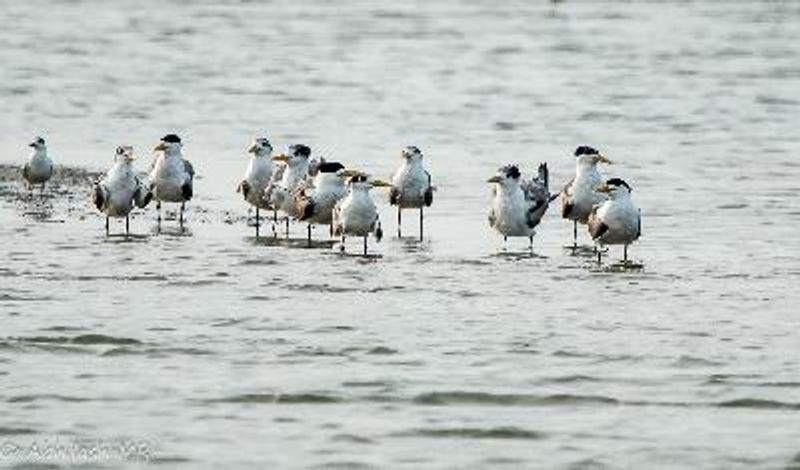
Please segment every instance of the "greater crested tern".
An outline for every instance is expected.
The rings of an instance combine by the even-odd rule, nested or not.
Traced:
[[[423,167],[423,154],[416,146],[409,146],[402,150],[401,156],[403,160],[401,165],[393,176],[391,182],[392,186],[389,197],[390,204],[397,206],[398,237],[402,237],[402,210],[406,208],[419,208],[419,232],[420,240],[423,240],[424,230],[424,208],[432,205],[434,188],[431,183],[431,174]]]
[[[125,218],[125,232],[126,238],[130,233],[130,223],[129,216],[134,207],[145,208],[152,198],[152,194],[142,183],[135,173],[133,167],[133,162],[136,158],[133,153],[133,146],[121,146],[116,149],[113,165],[102,179],[94,184],[94,203],[98,210],[106,215],[105,228],[107,237],[109,233],[109,217]]]
[[[631,197],[632,187],[621,178],[612,178],[594,189],[598,192],[608,195],[608,199],[594,207],[588,218],[588,228],[593,240],[600,246],[613,245],[624,245],[624,262],[628,260],[628,246],[641,237],[641,211],[634,203]],[[601,261],[601,250],[597,250],[599,264]]]
[[[333,220],[334,234],[341,237],[340,251],[345,252],[346,236],[350,235],[364,238],[364,255],[367,255],[368,236],[372,233],[378,242],[382,239],[383,233],[377,208],[370,194],[370,190],[374,187],[383,187],[390,188],[392,184],[379,180],[372,180],[364,173],[352,170],[345,170],[345,174],[349,177],[347,195],[336,204],[333,211]]]
[[[595,149],[588,146],[579,146],[574,152],[576,163],[576,175],[564,187],[561,192],[562,218],[573,221],[573,235],[574,239],[573,248],[577,248],[577,223],[586,224],[593,207],[606,200],[606,195],[593,190],[605,181],[597,167],[598,163],[612,164],[613,163]]]
[[[323,161],[318,166],[316,175],[313,179],[309,177],[299,184],[295,192],[295,207],[294,211],[298,216],[299,220],[308,222],[308,242],[311,243],[311,224],[330,225],[330,234],[333,235],[332,213],[336,203],[347,195],[346,175],[345,168],[341,163]]]
[[[22,168],[22,175],[28,185],[31,199],[33,196],[33,185],[40,185],[40,194],[43,194],[46,182],[51,178],[54,172],[54,165],[52,159],[48,155],[47,147],[44,138],[38,136],[28,145],[33,149],[28,161]]]
[[[264,209],[269,210],[273,208],[266,196],[265,191],[272,180],[273,172],[273,162],[271,158],[273,148],[267,138],[254,138],[247,152],[253,154],[249,162],[244,178],[237,187],[237,191],[243,195],[244,200],[255,207],[255,217],[256,237],[260,236],[260,209]]]
[[[503,235],[505,244],[508,237],[529,237],[531,250],[535,233],[535,227],[539,224],[547,209],[551,200],[551,196],[549,192],[549,176],[546,162],[539,165],[537,176],[528,181],[524,181],[518,167],[514,165],[505,166],[500,168],[495,175],[486,182],[494,184],[490,211],[488,217],[490,226]]]
[[[161,230],[161,202],[181,203],[179,220],[181,231],[184,227],[184,219],[185,203],[193,198],[193,180],[195,172],[190,162],[185,159],[182,154],[182,141],[176,134],[166,134],[154,149],[157,154],[150,173],[150,180],[158,214],[158,230]]]
[[[289,238],[289,230],[290,218],[300,216],[295,211],[294,194],[297,187],[303,180],[309,176],[309,162],[311,150],[308,146],[300,144],[289,145],[288,154],[275,155],[271,159],[284,163],[284,167],[281,171],[280,181],[273,179],[265,191],[265,196],[275,209],[284,212],[286,216],[286,237]]]

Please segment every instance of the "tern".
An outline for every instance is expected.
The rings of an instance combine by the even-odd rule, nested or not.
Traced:
[[[299,184],[294,196],[295,202],[294,212],[299,215],[299,220],[308,222],[308,242],[311,243],[311,224],[330,225],[330,234],[333,235],[333,210],[337,203],[348,194],[345,167],[339,162],[323,162],[318,165],[317,175],[312,179],[308,178]]]
[[[514,164],[499,168],[496,175],[486,181],[494,184],[491,208],[488,217],[490,226],[503,235],[505,244],[508,237],[528,237],[530,242],[530,248],[533,249],[533,238],[535,234],[535,227],[539,224],[547,209],[552,198],[549,191],[549,176],[546,162],[539,165],[537,176],[528,181],[524,181],[518,167]]]
[[[574,239],[573,248],[577,248],[577,223],[586,224],[593,207],[606,200],[606,194],[595,192],[595,188],[602,184],[604,180],[597,168],[598,163],[612,164],[613,163],[595,149],[588,146],[580,146],[574,152],[576,163],[576,176],[566,184],[561,192],[562,218],[573,221],[573,235]]]
[[[29,145],[33,149],[28,161],[23,167],[22,172],[23,177],[27,183],[29,188],[31,199],[33,196],[33,185],[40,185],[40,194],[43,195],[46,182],[51,178],[54,172],[54,165],[52,159],[48,156],[47,147],[44,138],[40,137],[36,137]]]
[[[282,154],[271,157],[273,161],[283,162],[286,167],[282,169],[280,181],[273,179],[264,192],[266,198],[274,208],[286,213],[286,236],[289,237],[289,229],[290,217],[299,217],[295,210],[294,197],[295,191],[300,183],[309,175],[309,162],[311,150],[308,146],[300,144],[289,145],[288,154]]]
[[[125,217],[125,236],[128,237],[130,233],[130,214],[134,206],[142,208],[146,207],[152,198],[152,194],[142,183],[135,173],[132,165],[135,158],[132,146],[121,146],[116,149],[113,166],[108,171],[103,179],[95,183],[94,190],[94,203],[98,210],[107,215],[105,224],[106,236],[109,236],[109,217]]]
[[[621,178],[611,178],[606,183],[595,188],[596,191],[608,195],[608,199],[594,207],[588,218],[588,227],[592,238],[599,246],[614,245],[624,245],[624,261],[628,262],[628,246],[641,237],[641,211],[634,203],[631,197],[632,187]],[[601,261],[601,250],[597,250],[599,264]]]
[[[237,188],[237,192],[241,193],[245,201],[255,207],[256,220],[255,224],[256,230],[256,237],[258,238],[260,234],[260,209],[264,209],[269,210],[273,208],[269,200],[265,196],[265,191],[272,180],[273,175],[272,146],[267,138],[254,138],[247,152],[253,154],[249,162],[244,178]]]
[[[191,163],[182,157],[182,141],[176,134],[168,134],[162,138],[160,142],[154,149],[157,154],[156,160],[154,161],[150,175],[150,179],[153,196],[157,203],[156,207],[158,212],[158,231],[161,231],[161,202],[181,203],[179,220],[181,231],[184,227],[184,219],[185,203],[193,198],[193,180],[195,172]]]
[[[350,235],[364,238],[364,255],[367,256],[368,240],[369,234],[373,234],[378,243],[382,239],[383,233],[377,208],[370,194],[370,190],[374,187],[383,187],[390,188],[392,184],[379,180],[370,180],[367,174],[352,170],[346,170],[346,174],[349,178],[347,195],[337,203],[333,211],[333,222],[334,234],[341,237],[340,251],[345,252],[346,236]]]
[[[434,188],[431,184],[431,174],[423,167],[423,154],[417,147],[409,146],[402,150],[401,156],[403,160],[401,165],[393,176],[391,182],[392,186],[389,197],[390,204],[397,206],[398,239],[402,236],[402,210],[409,208],[419,208],[420,227],[419,231],[420,241],[422,241],[424,232],[423,224],[424,218],[424,207],[432,206]]]

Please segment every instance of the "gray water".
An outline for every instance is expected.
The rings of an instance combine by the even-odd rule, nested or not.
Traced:
[[[147,463],[169,468],[791,468],[800,466],[800,354],[797,309],[800,148],[800,6],[793,2],[457,2],[122,2],[115,1],[4,2],[0,14],[0,311],[0,468],[135,468]],[[315,153],[384,176],[391,173],[405,144],[422,148],[438,189],[424,243],[394,237],[394,214],[378,191],[387,239],[370,247],[378,257],[339,256],[335,248],[253,238],[246,207],[234,190],[247,162],[246,147],[254,134],[267,135],[279,149],[296,142],[308,143]],[[488,178],[501,164],[516,162],[528,173],[547,160],[556,189],[572,176],[574,147],[593,145],[617,162],[608,172],[627,179],[643,212],[644,236],[630,251],[642,269],[620,269],[618,247],[599,268],[590,253],[565,251],[572,230],[553,206],[537,232],[533,257],[524,239],[503,243],[487,226]],[[153,145],[166,132],[179,132],[199,174],[184,236],[170,219],[162,236],[154,235],[154,208],[135,214],[132,241],[103,236],[103,220],[90,205],[89,181],[109,165],[116,145],[134,144],[144,171]],[[28,201],[16,171],[36,134],[45,135],[61,171],[43,198]],[[37,458],[30,446],[72,445],[84,448],[134,444],[136,452]],[[304,237],[304,227],[294,226],[292,239]],[[409,214],[407,233],[416,232],[416,221]]]

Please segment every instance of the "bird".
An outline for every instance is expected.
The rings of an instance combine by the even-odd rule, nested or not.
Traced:
[[[344,165],[338,162],[332,162],[324,161],[318,165],[317,174],[312,178],[308,177],[297,186],[294,198],[295,204],[294,213],[298,215],[298,220],[308,222],[308,243],[311,243],[311,224],[329,225],[331,237],[333,234],[332,213],[336,203],[347,195],[346,175]]]
[[[193,165],[182,156],[182,143],[180,137],[174,134],[167,134],[161,140],[159,144],[153,148],[157,155],[150,172],[151,189],[155,200],[158,213],[158,231],[161,231],[161,202],[181,203],[179,220],[181,231],[184,227],[184,219],[185,203],[193,198],[193,180],[195,173]]]
[[[107,237],[109,233],[109,217],[125,217],[125,236],[129,237],[130,231],[129,216],[134,207],[145,208],[154,196],[136,175],[133,168],[133,162],[136,158],[133,153],[133,147],[125,145],[117,147],[113,166],[108,171],[103,179],[96,182],[94,186],[94,203],[98,210],[106,214],[105,228]]]
[[[490,226],[504,236],[504,244],[508,237],[529,237],[531,250],[535,233],[535,227],[539,224],[547,209],[552,198],[549,191],[549,175],[546,162],[539,165],[537,176],[528,181],[524,181],[517,165],[508,165],[500,168],[495,175],[486,181],[494,184],[492,201],[488,218]]]
[[[22,175],[28,185],[31,199],[33,196],[33,185],[40,185],[40,194],[43,195],[46,182],[51,178],[54,172],[54,167],[53,160],[48,155],[46,143],[43,137],[38,136],[28,145],[33,148],[28,162],[22,167]]]
[[[422,242],[424,231],[423,225],[424,215],[424,207],[430,207],[433,202],[433,193],[435,189],[431,183],[431,174],[423,167],[423,154],[416,146],[408,146],[402,150],[401,156],[403,160],[401,165],[394,174],[391,180],[392,187],[389,196],[389,203],[397,207],[398,238],[402,237],[402,209],[407,208],[418,208],[420,221],[419,235]]]
[[[272,157],[273,161],[284,162],[285,166],[281,171],[280,180],[273,179],[264,192],[267,199],[274,208],[286,214],[286,236],[289,237],[289,228],[290,218],[299,216],[295,211],[294,196],[297,187],[309,174],[309,169],[311,149],[307,146],[302,144],[289,145],[288,154],[280,154]]]
[[[588,226],[590,235],[595,243],[601,246],[612,245],[624,245],[624,261],[628,262],[628,246],[641,237],[641,211],[634,203],[631,197],[632,187],[621,178],[611,178],[601,185],[595,188],[595,191],[609,195],[607,200],[594,206],[588,218]],[[601,261],[601,251],[597,250],[599,264]]]
[[[341,237],[340,251],[344,252],[346,239],[348,235],[363,237],[364,245],[364,255],[367,256],[368,235],[373,234],[378,243],[382,239],[383,233],[377,208],[370,194],[370,190],[374,187],[383,187],[390,188],[392,184],[379,180],[371,180],[367,174],[356,170],[345,170],[345,175],[349,176],[347,195],[336,204],[333,211],[332,218],[334,234]]]
[[[237,192],[241,193],[245,201],[254,206],[256,213],[256,237],[260,236],[260,209],[264,209],[268,210],[273,208],[269,201],[265,196],[265,190],[270,183],[273,175],[272,146],[267,138],[254,138],[247,152],[253,154],[249,162],[244,178],[237,187]]]
[[[596,187],[602,184],[604,180],[597,168],[597,163],[613,164],[597,150],[588,146],[578,146],[574,153],[576,161],[576,175],[563,188],[561,192],[562,218],[573,221],[573,234],[574,240],[573,249],[577,248],[577,223],[586,224],[590,213],[595,205],[603,202],[607,198],[604,194],[593,191]]]

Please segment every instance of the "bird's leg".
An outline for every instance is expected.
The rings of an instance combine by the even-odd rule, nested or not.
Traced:
[[[286,230],[285,229],[286,236],[287,241],[289,238],[290,226],[289,217],[287,214],[286,218],[286,222],[285,226]]]
[[[181,203],[179,218],[179,223],[181,231],[182,233],[184,229],[184,217],[185,201]]]
[[[602,251],[597,248],[597,246],[595,246],[595,250],[597,254],[597,259],[598,265],[601,265]]]
[[[397,219],[398,229],[397,234],[398,232],[398,238],[402,238],[401,222],[402,224],[402,210],[400,206],[398,204],[398,210]]]
[[[312,243],[311,233],[312,227],[310,223],[307,226],[307,242],[309,247],[311,247]]]
[[[333,223],[329,224],[329,230],[330,238],[333,238],[334,234]]]
[[[129,225],[129,215],[126,215],[126,226],[125,224],[126,232],[126,240],[128,239],[130,234]]]
[[[43,198],[44,196],[45,184],[47,183],[42,183],[40,190],[40,198]]]
[[[574,243],[573,244],[573,250],[577,249],[577,243],[578,223],[576,219],[574,222],[573,220],[574,225],[573,230]]]
[[[341,237],[340,252],[343,253],[345,252],[345,245],[346,237],[343,233]]]
[[[259,238],[260,232],[260,216],[259,209],[256,205],[255,214],[256,221],[255,222],[256,234],[256,238]]]
[[[503,239],[503,251],[506,251],[507,249],[507,236],[504,236]]]
[[[273,209],[273,221],[272,225],[273,237],[277,239],[277,218],[278,218],[276,209]]]
[[[420,242],[422,242],[424,233],[423,228],[423,223],[424,217],[423,213],[424,209],[422,205],[420,208],[419,220],[420,228],[419,227],[420,233]]]
[[[157,232],[161,234],[161,223],[162,219],[161,214],[161,202],[162,201],[158,200],[156,205],[157,213]]]
[[[110,234],[109,221],[109,216],[106,216],[105,227],[106,234],[107,238]]]
[[[626,264],[628,260],[628,246],[626,243],[624,246],[624,256],[623,260]]]
[[[533,251],[533,235],[530,235],[529,238],[529,248],[532,253]]]
[[[367,256],[368,236],[369,235],[365,235],[364,238],[364,256]]]
[[[32,184],[28,183],[29,195],[29,200],[32,201],[34,196],[33,193],[34,189]]]

